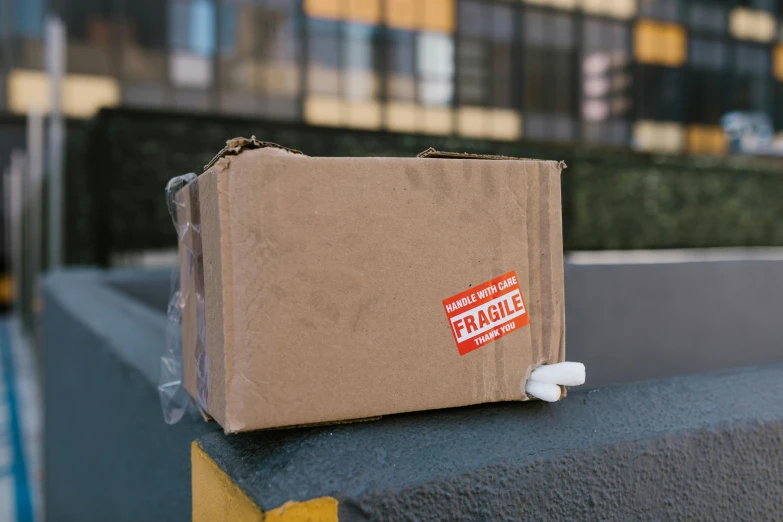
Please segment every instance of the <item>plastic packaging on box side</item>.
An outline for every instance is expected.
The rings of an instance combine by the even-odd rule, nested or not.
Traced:
[[[182,338],[182,315],[187,299],[187,288],[180,290],[180,278],[179,265],[172,270],[170,297],[167,309],[166,344],[161,360],[158,391],[164,419],[169,424],[177,423],[192,404],[190,396],[185,389],[183,383]],[[165,193],[167,206],[177,232],[179,242],[185,246],[189,259],[187,265],[190,270],[188,277],[195,277],[197,254],[194,250],[194,236],[200,236],[200,229],[187,219],[182,219],[183,195],[180,189],[197,178],[194,172],[170,179],[166,186]],[[203,292],[200,300],[203,304]]]

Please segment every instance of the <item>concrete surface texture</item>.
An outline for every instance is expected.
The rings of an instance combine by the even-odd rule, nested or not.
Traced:
[[[377,421],[328,427],[264,432],[227,437],[215,432],[196,439],[199,445],[262,509],[272,509],[290,500],[300,501],[327,496],[338,499],[339,521],[366,520],[770,520],[779,520],[783,487],[783,364],[631,384],[571,394],[561,403],[503,404],[392,416]]]

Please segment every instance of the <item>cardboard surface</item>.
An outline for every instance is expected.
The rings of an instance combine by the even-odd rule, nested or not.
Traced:
[[[529,373],[540,364],[564,361],[565,352],[560,174],[562,165],[553,161],[466,158],[450,156],[407,158],[312,158],[283,149],[239,148],[216,159],[198,181],[185,188],[186,213],[191,211],[197,195],[203,255],[207,374],[207,410],[227,432],[357,419],[408,411],[449,407],[504,400],[528,400],[523,387]],[[467,351],[457,348],[456,337],[444,299],[471,294],[470,289],[495,281],[513,271],[517,288],[495,289],[509,300],[493,311],[490,298],[475,297],[463,311],[484,303],[484,318],[475,310],[475,328],[481,320],[482,336],[504,322],[499,314],[524,301],[524,323]],[[190,299],[183,320],[185,383],[190,394],[198,396],[196,316]],[[194,280],[182,277],[183,286]]]

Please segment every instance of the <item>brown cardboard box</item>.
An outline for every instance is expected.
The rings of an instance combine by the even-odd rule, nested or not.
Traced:
[[[186,388],[227,432],[350,420],[402,412],[529,398],[523,391],[528,374],[541,364],[563,362],[565,354],[560,174],[563,165],[557,162],[426,152],[415,158],[313,158],[252,139],[233,139],[198,179],[180,192],[184,203],[178,218],[193,224],[181,247],[181,281],[186,304],[183,320],[183,356]]]

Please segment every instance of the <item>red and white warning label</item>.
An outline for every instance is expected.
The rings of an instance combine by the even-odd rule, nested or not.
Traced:
[[[482,346],[529,324],[529,317],[515,271],[512,271],[444,300],[443,303],[460,355],[468,353]]]

